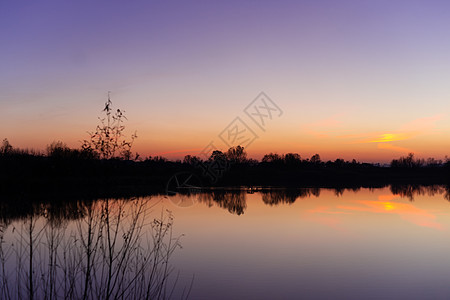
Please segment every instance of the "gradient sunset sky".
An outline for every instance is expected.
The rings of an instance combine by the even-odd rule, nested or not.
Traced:
[[[305,158],[319,152],[323,159],[341,158],[383,163],[412,151],[419,157],[444,158],[450,151],[450,1],[149,1],[4,1],[0,3],[0,139],[7,138],[13,146],[42,149],[53,141],[60,140],[72,147],[78,147],[96,125],[109,90],[114,106],[126,110],[128,136],[136,130],[138,135],[134,150],[145,156],[163,155],[169,158],[181,158],[187,154],[196,155],[220,134],[236,117],[240,117],[259,136],[247,149],[249,156],[258,159],[268,152],[296,152]],[[284,113],[268,122],[265,132],[257,127],[242,111],[263,90]],[[225,145],[216,142],[216,146],[225,151]]]

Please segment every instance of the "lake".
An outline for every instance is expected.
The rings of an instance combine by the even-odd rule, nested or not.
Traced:
[[[190,290],[189,299],[435,299],[448,299],[450,292],[450,206],[448,189],[442,186],[420,187],[398,187],[347,189],[305,189],[219,190],[182,195],[146,197],[145,201],[109,200],[108,205],[111,216],[110,225],[113,230],[119,214],[128,229],[138,202],[145,207],[141,233],[135,236],[155,241],[155,234],[149,234],[145,230],[154,231],[162,228],[152,220],[162,218],[171,224],[170,229],[173,251],[166,258],[172,270],[163,291],[152,298],[182,298]],[[53,211],[59,218],[49,218],[49,206],[38,205],[32,221],[29,217],[3,218],[3,252],[15,242],[39,235],[41,246],[36,246],[34,262],[42,274],[52,274],[46,268],[49,255],[49,228],[56,228],[55,237],[59,231],[59,245],[82,250],[76,252],[81,262],[86,260],[81,242],[68,238],[78,233],[87,238],[88,214],[105,209],[105,199],[91,203],[88,209],[80,209],[80,203],[64,209],[64,213]],[[133,259],[126,262],[127,268],[118,266],[118,279],[136,287],[136,282],[128,279],[139,272],[139,255],[147,253],[157,244],[142,243],[150,248],[140,253],[128,250]],[[46,284],[58,295],[71,283],[81,291],[71,293],[73,299],[82,296],[83,282],[80,278],[86,278],[86,265],[72,272],[73,280],[61,279],[52,288],[47,275]],[[100,282],[86,296],[90,299],[102,294],[99,287],[108,269],[101,261],[107,253],[99,247],[99,255],[92,259],[92,272],[97,274],[91,282]],[[2,274],[12,283],[23,279],[24,295],[31,284],[36,291],[36,298],[45,298],[45,288],[39,289],[40,279],[18,276],[14,270]],[[66,276],[62,271],[62,247],[55,251],[54,277],[66,277],[71,265],[66,262]],[[120,229],[115,251],[120,254],[129,231]],[[12,270],[18,265],[16,252],[12,251],[4,265]],[[29,252],[25,244],[21,269],[27,274]],[[115,294],[119,298],[139,289],[135,288]],[[108,245],[104,233],[99,237],[100,245]],[[105,225],[98,225],[95,230],[105,232]],[[163,265],[158,266],[159,274],[165,274]],[[30,224],[34,224],[34,233],[29,236]],[[49,222],[54,225],[38,233]],[[105,220],[104,215],[92,220]],[[76,210],[80,215],[69,215]],[[12,296],[19,292],[12,289]],[[101,268],[102,272],[93,270]]]

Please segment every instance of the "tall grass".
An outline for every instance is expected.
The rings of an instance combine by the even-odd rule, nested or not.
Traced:
[[[170,211],[164,211],[156,218],[152,218],[149,212],[151,208],[146,200],[141,198],[130,200],[104,200],[78,206],[81,218],[73,222],[53,218],[50,212],[44,209],[31,214],[25,219],[9,226],[0,224],[0,299],[169,299],[176,286],[176,278],[169,280],[173,270],[170,265],[170,259],[175,250],[180,246],[179,237],[174,237],[172,230],[174,220]],[[182,296],[187,298],[190,288]]]

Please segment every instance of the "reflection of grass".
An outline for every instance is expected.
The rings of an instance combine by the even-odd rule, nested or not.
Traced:
[[[76,226],[72,226],[67,222],[55,222],[44,214],[41,218],[31,215],[17,228],[13,227],[10,231],[6,226],[0,227],[0,299],[28,298],[35,299],[168,299],[176,286],[167,281],[172,271],[168,261],[179,244],[179,239],[172,236],[173,216],[168,211],[148,224],[148,202],[140,198],[132,201],[118,200],[107,200],[82,207],[84,217],[76,222]]]

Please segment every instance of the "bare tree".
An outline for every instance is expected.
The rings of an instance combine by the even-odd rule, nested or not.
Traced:
[[[112,102],[110,97],[110,93],[108,93],[108,99],[103,110],[105,117],[101,118],[99,116],[100,123],[96,128],[95,132],[87,132],[90,136],[88,140],[84,140],[82,146],[83,151],[95,153],[101,158],[106,159],[117,157],[125,159],[130,159],[132,154],[131,149],[134,141],[137,137],[136,132],[131,136],[131,140],[126,140],[124,133],[125,127],[123,124],[127,119],[123,111],[119,109],[114,110],[112,107]]]

